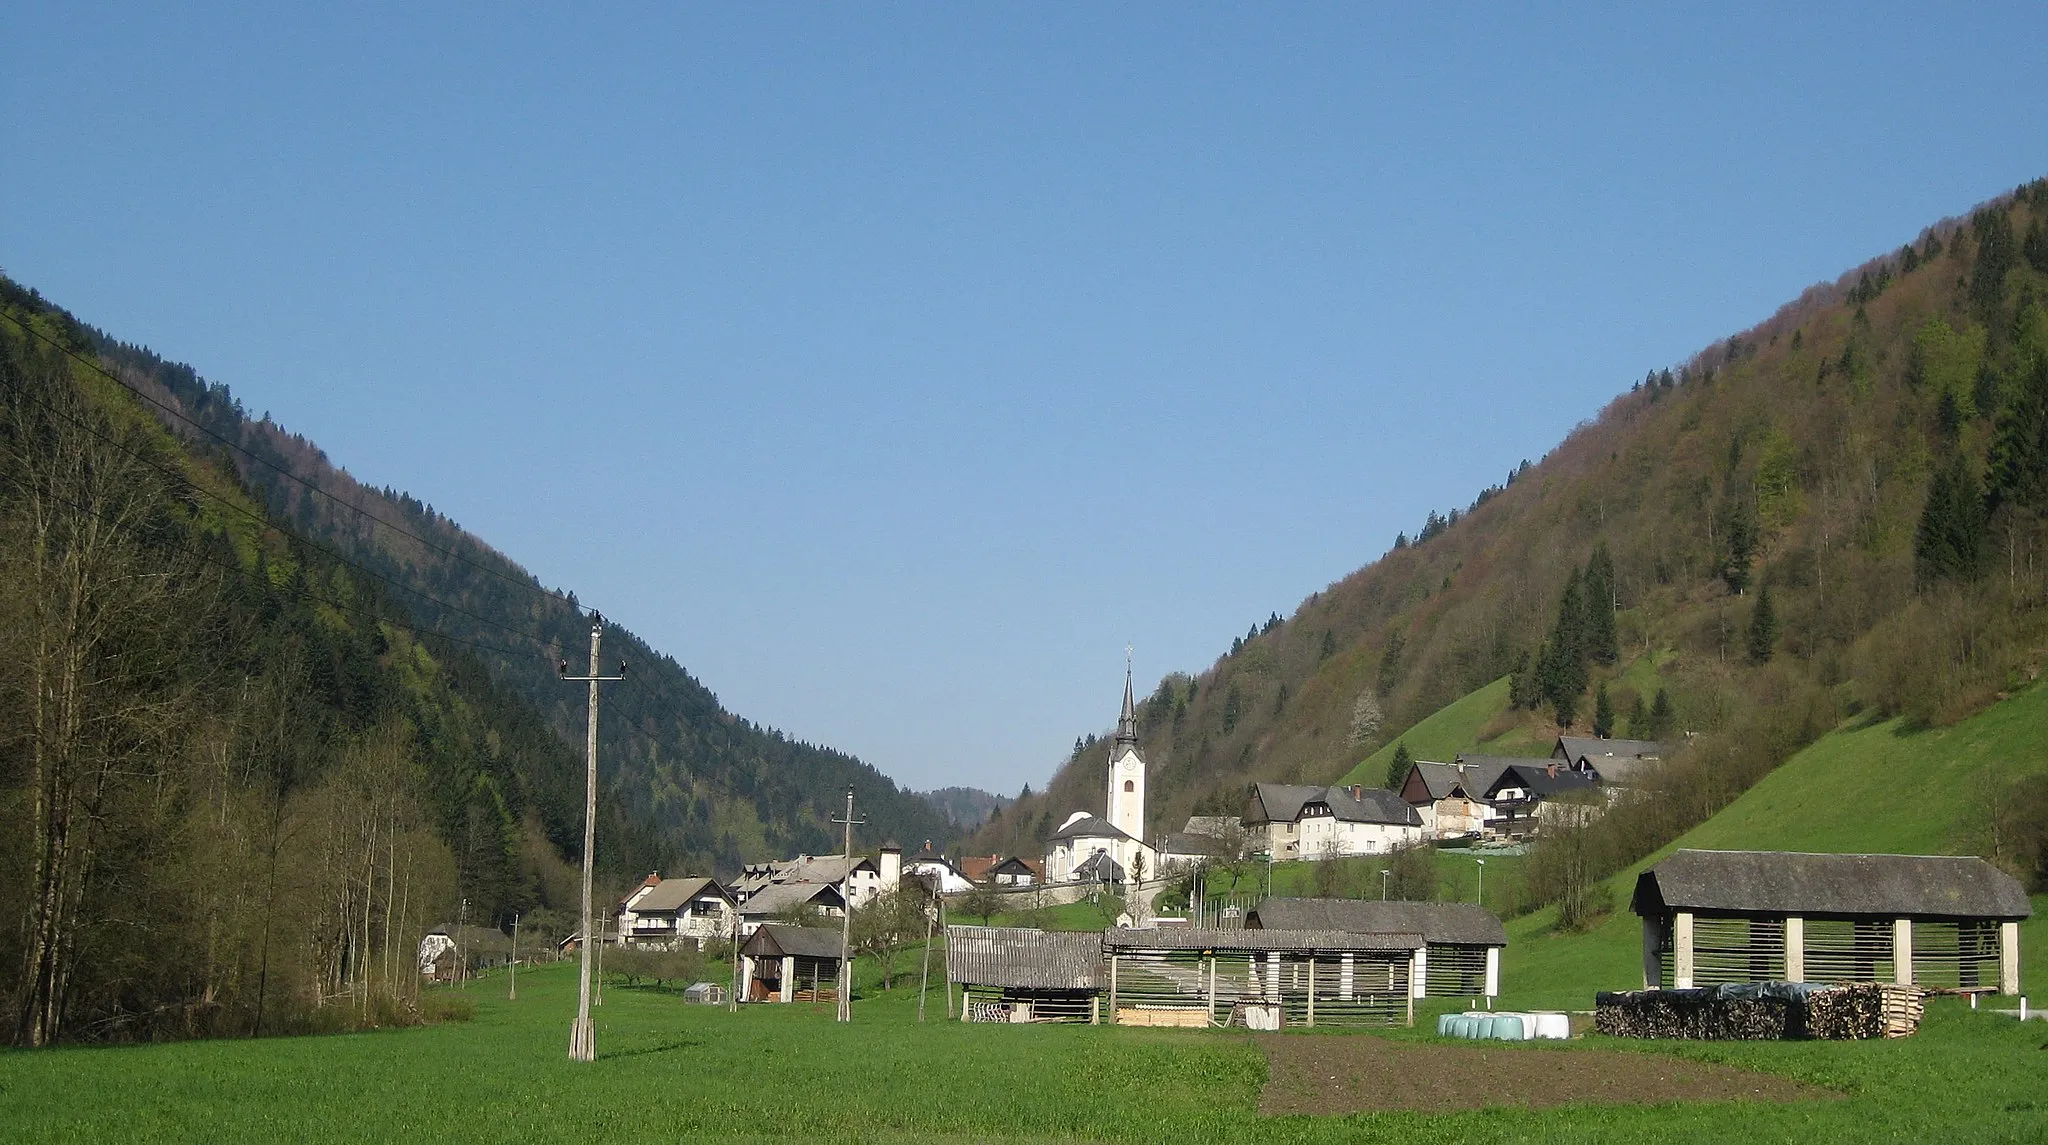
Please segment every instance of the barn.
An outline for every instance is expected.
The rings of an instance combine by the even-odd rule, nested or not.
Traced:
[[[1413,997],[1493,997],[1499,994],[1500,954],[1509,939],[1497,916],[1475,904],[1396,901],[1366,901],[1308,898],[1268,898],[1245,916],[1246,928],[1374,934],[1421,934],[1425,944],[1416,953],[1410,976]]]
[[[1102,935],[1102,947],[1107,963],[1107,1020],[1124,1025],[1204,1027],[1237,1025],[1271,1029],[1285,1024],[1311,1026],[1384,1026],[1414,1023],[1410,972],[1425,941],[1420,934],[1244,929],[1228,930],[1176,927],[1149,929],[1113,928]]]
[[[836,929],[764,923],[741,946],[742,967],[741,1000],[751,1002],[836,1001],[840,974],[842,934]]]
[[[2030,901],[2017,881],[1978,857],[1682,850],[1638,876],[1631,907],[1642,920],[1644,986],[1680,988],[1761,981],[1910,984],[1975,992],[2019,993],[2019,922],[2032,914]]]
[[[986,1022],[1098,1022],[1104,973],[1101,936],[1092,932],[1049,932],[1025,928],[947,926],[946,933],[947,979],[963,987],[962,1020]]]

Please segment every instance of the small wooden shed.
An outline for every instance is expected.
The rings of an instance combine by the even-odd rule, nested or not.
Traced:
[[[838,929],[764,923],[741,946],[742,971],[741,1000],[751,1002],[836,1001],[840,977],[842,935]]]
[[[1682,850],[1638,876],[1631,907],[1643,922],[1643,986],[1682,988],[1744,982],[1891,983],[2010,994],[2020,991],[2018,923],[2031,915],[2031,904],[2018,882],[1981,859],[1970,857]]]
[[[1416,951],[1410,977],[1413,997],[1493,997],[1498,995],[1500,955],[1509,939],[1499,918],[1477,904],[1275,897],[1266,899],[1244,917],[1246,928],[1287,930],[1422,935],[1425,945]]]
[[[1414,1023],[1410,971],[1425,941],[1420,934],[1171,927],[1147,929],[1113,928],[1102,935],[1102,947],[1108,963],[1108,1021],[1131,1025],[1211,1027],[1237,1024],[1274,1029],[1281,1023],[1311,1026],[1384,1026]]]
[[[949,980],[963,987],[962,1020],[988,1022],[1098,1021],[1104,976],[1101,935],[1093,932],[1048,932],[1026,928],[948,926],[946,932],[946,970]]]

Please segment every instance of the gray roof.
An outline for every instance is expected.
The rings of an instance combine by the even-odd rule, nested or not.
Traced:
[[[1546,763],[1544,759],[1525,757],[1497,756],[1460,753],[1452,766],[1460,771],[1462,784],[1467,792],[1476,798],[1483,798],[1508,768],[1520,765]]]
[[[730,903],[730,897],[715,880],[708,878],[664,879],[650,890],[631,908],[634,913],[642,915],[678,911],[700,895],[708,892]]]
[[[1329,930],[1219,929],[1174,926],[1148,929],[1113,928],[1102,933],[1102,946],[1108,952],[1155,950],[1190,950],[1232,952],[1316,952],[1413,951],[1426,945],[1422,935],[1414,933],[1359,933]]]
[[[1459,787],[1462,776],[1455,764],[1417,760],[1412,763],[1411,773],[1420,777],[1431,802],[1449,797]]]
[[[2023,919],[2031,915],[2031,903],[2018,882],[1980,858],[1896,855],[1820,854],[1789,852],[1681,850],[1639,875],[1632,902],[1633,911],[1648,918],[1675,910],[1776,915]]]
[[[1501,921],[1492,913],[1475,904],[1302,898],[1267,898],[1245,916],[1246,927],[1302,931],[1341,931],[1357,933],[1420,933],[1428,944],[1506,946],[1508,939]]]
[[[1224,857],[1229,849],[1225,841],[1208,834],[1180,832],[1167,835],[1161,841],[1158,849],[1162,856]]]
[[[797,883],[775,883],[763,888],[747,899],[740,909],[742,916],[757,917],[771,915],[813,903],[826,907],[844,907],[844,900],[833,883]]]
[[[1123,866],[1116,862],[1106,851],[1097,851],[1073,870],[1072,879],[1080,882],[1101,881],[1116,883],[1125,882],[1126,872]]]
[[[1383,823],[1404,826],[1419,826],[1421,821],[1414,809],[1396,793],[1377,788],[1353,787],[1257,783],[1254,799],[1259,814],[1247,813],[1246,823],[1275,822],[1293,822],[1300,818],[1306,805],[1317,804],[1327,805],[1338,820],[1348,822]]]
[[[1234,828],[1241,826],[1236,816],[1202,816],[1198,815],[1189,817],[1183,829],[1186,834],[1211,836],[1221,838],[1231,833]]]
[[[1597,767],[1599,759],[1609,757],[1641,757],[1662,758],[1668,749],[1660,742],[1623,739],[1606,739],[1595,737],[1560,736],[1552,753],[1553,757],[1567,760],[1575,763],[1581,759],[1592,759]]]
[[[1050,836],[1051,840],[1080,837],[1131,839],[1129,835],[1099,816],[1085,814],[1057,830]]]
[[[754,957],[771,957],[792,956],[829,959],[836,961],[840,958],[842,933],[836,929],[767,924],[756,930],[742,946],[742,953]]]
[[[1029,989],[1081,990],[1101,988],[1103,981],[1102,939],[1097,932],[1046,932],[1033,929],[962,926],[946,927],[946,970],[949,981],[976,985]]]

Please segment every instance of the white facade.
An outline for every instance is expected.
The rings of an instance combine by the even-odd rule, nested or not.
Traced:
[[[1134,742],[1127,743],[1120,740],[1111,748],[1105,818],[1114,827],[1135,839],[1145,839],[1145,764]]]
[[[1376,823],[1344,821],[1332,814],[1305,811],[1299,821],[1296,858],[1309,860],[1358,855],[1382,854],[1422,840],[1425,833],[1422,827]]]
[[[1131,675],[1127,665],[1126,684],[1117,732],[1109,751],[1104,816],[1092,823],[1088,812],[1073,812],[1048,845],[1044,875],[1049,883],[1072,882],[1075,871],[1097,853],[1106,853],[1124,870],[1127,879],[1155,878],[1160,867],[1156,850],[1147,844],[1145,806],[1146,764],[1137,747],[1135,707]]]

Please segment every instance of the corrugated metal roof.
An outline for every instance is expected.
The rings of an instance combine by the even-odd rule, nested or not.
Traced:
[[[771,957],[794,956],[836,960],[840,959],[842,934],[839,930],[820,927],[802,927],[768,923],[760,927],[742,946],[742,953],[751,957]]]
[[[1103,950],[1112,953],[1149,950],[1211,950],[1225,952],[1317,952],[1413,951],[1426,945],[1420,933],[1356,933],[1332,930],[1291,930],[1257,929],[1227,930],[1203,928],[1164,927],[1153,929],[1112,928],[1102,934]]]
[[[1305,931],[1341,931],[1353,933],[1420,933],[1428,943],[1467,945],[1505,946],[1508,940],[1503,924],[1494,914],[1475,904],[1275,897],[1264,900],[1245,917],[1247,927]]]
[[[2020,883],[1980,858],[1964,857],[1741,851],[1682,850],[1639,875],[1631,906],[1637,915],[1657,916],[1672,910],[1801,916],[1860,915],[1879,917],[1950,917],[2020,919],[2031,916],[2031,905]]]
[[[946,931],[948,980],[973,985],[1030,989],[1100,989],[1103,979],[1101,935],[1091,932],[1046,932],[1033,929],[962,926],[948,926]]]
[[[740,907],[741,915],[752,917],[771,915],[815,902],[822,907],[838,908],[845,904],[835,884],[790,882],[772,884],[759,890]]]

